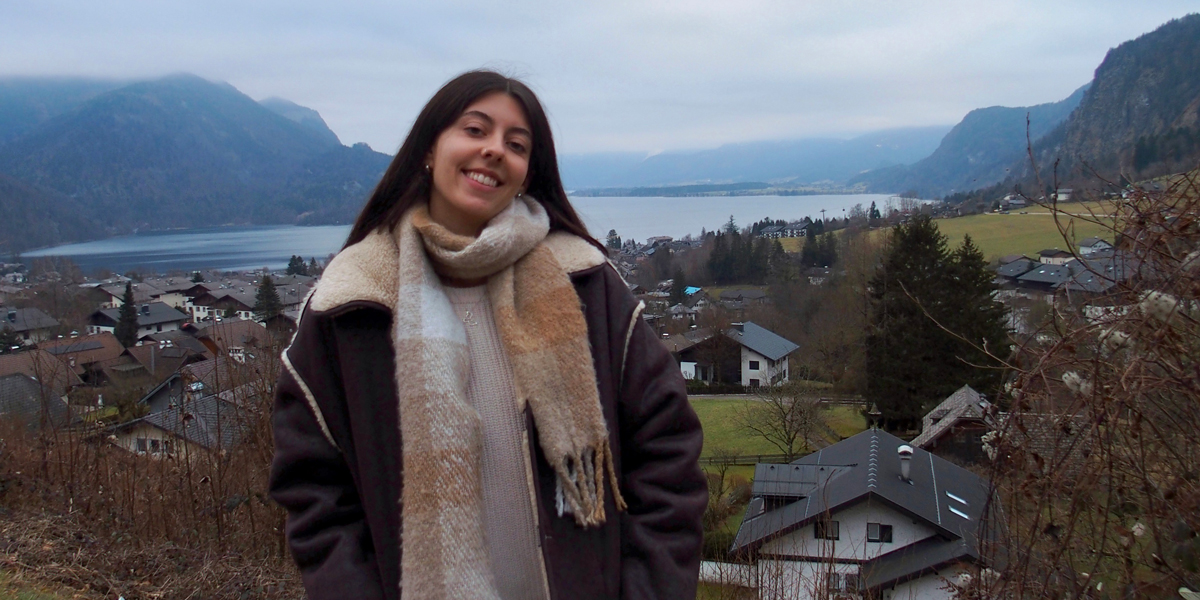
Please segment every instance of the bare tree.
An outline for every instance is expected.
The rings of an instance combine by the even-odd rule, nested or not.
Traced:
[[[751,434],[762,438],[778,449],[789,463],[813,445],[814,439],[826,429],[818,398],[806,394],[799,382],[789,382],[778,386],[759,388],[753,399],[740,407],[736,417],[741,428]]]

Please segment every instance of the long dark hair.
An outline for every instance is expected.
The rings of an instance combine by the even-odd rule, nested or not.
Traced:
[[[603,251],[605,247],[591,236],[569,201],[561,181],[555,148],[548,120],[541,104],[532,90],[522,82],[489,70],[477,70],[464,73],[449,81],[432,97],[419,114],[410,132],[356,220],[344,247],[355,244],[377,229],[386,228],[393,230],[410,207],[428,200],[432,179],[424,169],[424,162],[439,135],[454,123],[473,102],[490,93],[503,92],[515,99],[522,107],[531,127],[532,147],[529,165],[529,184],[525,191],[541,203],[549,214],[551,231],[565,231],[581,237]]]

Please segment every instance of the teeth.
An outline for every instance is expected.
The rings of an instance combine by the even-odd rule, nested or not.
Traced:
[[[500,183],[495,179],[483,174],[475,172],[468,172],[467,176],[476,181],[490,187],[497,187]]]

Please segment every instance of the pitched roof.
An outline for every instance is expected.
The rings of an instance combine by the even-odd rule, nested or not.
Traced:
[[[745,346],[771,360],[779,360],[799,348],[798,345],[765,328],[751,322],[745,322],[741,326],[730,329],[726,335]]]
[[[1018,277],[1018,281],[1029,283],[1041,283],[1048,284],[1055,287],[1069,280],[1073,275],[1071,267],[1065,264],[1063,265],[1039,264],[1033,269],[1023,275]]]
[[[71,386],[83,384],[78,376],[64,363],[52,354],[43,350],[34,349],[0,355],[0,376],[16,374],[23,374],[45,383],[57,394],[65,394]]]
[[[718,297],[722,300],[757,300],[766,298],[768,294],[764,291],[759,289],[733,289],[722,291]]]
[[[931,442],[936,440],[957,422],[964,419],[984,419],[991,404],[968,385],[964,385],[941,402],[924,417],[922,433],[910,442],[911,446],[923,448]]]
[[[870,429],[786,465],[757,464],[751,504],[736,535],[732,550],[754,552],[766,542],[805,526],[821,516],[868,499],[876,499],[923,522],[940,534],[934,538],[958,543],[948,545],[930,543],[925,547],[911,547],[901,555],[885,555],[876,560],[878,576],[863,568],[876,586],[928,568],[932,560],[979,559],[978,533],[989,495],[987,482],[973,473],[919,448],[913,449],[909,481],[902,480],[897,450],[905,441],[878,429]],[[783,500],[782,506],[768,510],[762,499],[769,495]]]
[[[149,301],[162,295],[163,291],[149,283],[132,282],[131,285],[135,303],[144,303]],[[116,299],[123,300],[125,288],[125,283],[106,285],[99,286],[99,289]]]
[[[1024,258],[1019,258],[1000,267],[996,271],[997,275],[1008,278],[1016,278],[1030,271],[1042,263]]]
[[[10,328],[19,333],[55,327],[59,325],[58,321],[37,308],[0,308],[0,328]]]
[[[38,344],[39,348],[57,357],[67,365],[71,365],[71,359],[74,358],[73,372],[81,375],[86,372],[86,365],[96,363],[106,365],[116,360],[125,350],[111,332],[102,333],[80,337],[45,341]]]
[[[173,322],[182,322],[188,320],[187,315],[162,302],[153,302],[138,306],[138,326],[142,327]],[[97,310],[92,316],[92,320],[110,320],[114,323],[120,322],[119,308],[110,308]]]
[[[143,423],[156,427],[187,441],[207,449],[228,449],[244,438],[249,428],[246,411],[215,395],[210,395],[199,399],[187,401],[179,405],[170,405],[164,410],[121,425],[120,428],[128,428]]]
[[[1097,237],[1090,237],[1083,240],[1079,243],[1079,247],[1083,248],[1086,247],[1091,247],[1103,244],[1107,246],[1111,246],[1111,244],[1105,240]]]
[[[36,428],[40,425],[44,414],[49,420],[49,424],[55,426],[65,425],[69,421],[70,411],[62,398],[52,390],[46,389],[32,377],[22,374],[0,375],[0,417],[22,421],[29,427]]]
[[[268,331],[264,326],[252,320],[238,319],[227,319],[212,323],[197,330],[195,337],[201,341],[210,340],[218,352],[227,352],[229,347],[256,347],[261,348],[269,344],[272,340]]]

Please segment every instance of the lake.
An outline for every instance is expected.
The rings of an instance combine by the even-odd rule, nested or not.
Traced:
[[[25,252],[24,257],[69,256],[87,273],[105,269],[120,273],[135,269],[150,272],[188,271],[212,268],[230,271],[285,268],[291,255],[323,259],[340,248],[350,230],[348,226],[246,226],[145,233]],[[602,240],[614,228],[622,238],[643,241],[654,236],[665,235],[679,238],[689,234],[698,236],[702,229],[711,231],[724,225],[731,215],[739,226],[746,226],[765,218],[795,220],[807,217],[820,218],[822,208],[827,218],[842,218],[856,203],[868,208],[873,201],[883,211],[888,204],[889,195],[863,194],[857,195],[689,197],[574,197],[572,202],[594,236]]]

